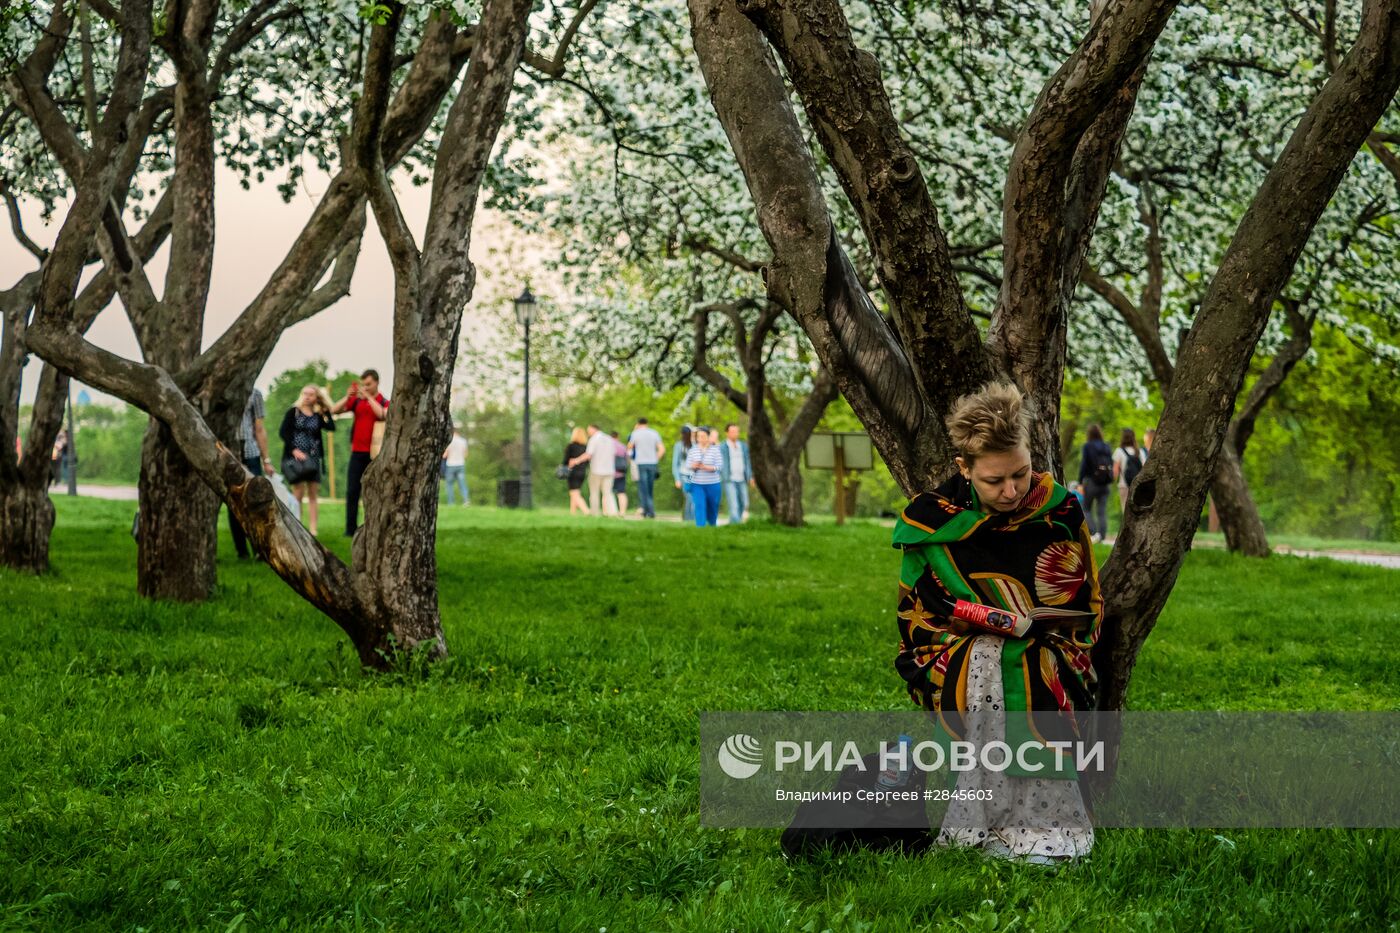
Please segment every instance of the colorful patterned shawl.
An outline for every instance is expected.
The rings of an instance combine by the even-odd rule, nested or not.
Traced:
[[[966,669],[973,637],[986,633],[948,617],[945,599],[961,599],[1021,612],[1040,605],[1091,612],[1094,616],[1061,623],[1035,623],[1026,638],[1006,638],[1001,652],[1007,713],[1007,741],[1032,735],[1041,741],[1072,739],[1078,732],[1073,714],[1092,708],[1095,676],[1089,656],[1102,616],[1102,603],[1088,528],[1078,500],[1048,474],[1032,474],[1032,486],[1015,513],[982,512],[970,482],[957,475],[934,492],[913,498],[896,524],[892,544],[903,549],[898,616],[902,644],[894,666],[907,683],[913,701],[936,714],[946,731],[955,738],[963,735],[962,716],[967,712]]]

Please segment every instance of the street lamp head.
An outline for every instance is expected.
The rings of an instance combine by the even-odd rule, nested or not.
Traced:
[[[517,322],[522,326],[527,326],[534,322],[537,304],[535,296],[531,292],[527,283],[521,295],[514,300],[514,309]]]

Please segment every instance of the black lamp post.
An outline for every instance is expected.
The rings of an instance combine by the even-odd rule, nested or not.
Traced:
[[[526,509],[532,509],[532,476],[531,453],[530,409],[529,355],[530,347],[530,327],[536,315],[537,303],[527,284],[522,293],[514,302],[516,320],[524,329],[524,384],[523,451],[521,472],[519,507]]]

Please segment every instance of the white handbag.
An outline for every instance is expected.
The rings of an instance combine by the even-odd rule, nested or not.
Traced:
[[[275,494],[280,502],[296,517],[299,512],[298,503],[295,496],[288,487],[280,474],[273,474],[268,477],[274,489]]]

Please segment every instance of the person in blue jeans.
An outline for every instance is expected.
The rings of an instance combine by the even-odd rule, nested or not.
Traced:
[[[726,439],[720,443],[722,458],[722,471],[721,478],[725,495],[728,500],[730,524],[738,524],[745,520],[749,506],[749,488],[754,482],[750,453],[747,443],[739,439],[739,425],[731,423],[726,426]]]
[[[1107,532],[1107,501],[1113,478],[1113,453],[1104,439],[1101,427],[1097,424],[1090,424],[1086,433],[1086,442],[1082,448],[1078,480],[1083,490],[1087,525],[1093,542],[1102,542]]]
[[[644,518],[655,518],[654,486],[658,475],[660,457],[665,452],[665,445],[659,433],[649,426],[647,417],[640,417],[628,440],[627,449],[638,470],[637,482],[639,491],[640,505]]]
[[[702,427],[691,435],[694,442],[687,455],[687,466],[692,472],[691,486],[696,527],[717,526],[720,496],[721,472],[723,468],[722,456],[716,445],[711,443],[709,427]]]
[[[693,475],[687,466],[688,453],[692,445],[693,428],[689,425],[682,426],[679,443],[673,448],[672,471],[675,487],[683,493],[683,511],[682,520],[688,522],[693,520],[694,514],[691,482]]]
[[[469,505],[469,493],[465,476],[465,463],[468,453],[468,443],[454,425],[452,438],[442,456],[444,465],[443,476],[446,482],[446,500],[449,505],[454,503],[454,492],[460,490],[462,506]]]

